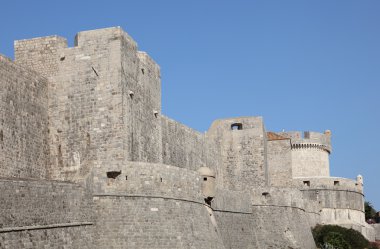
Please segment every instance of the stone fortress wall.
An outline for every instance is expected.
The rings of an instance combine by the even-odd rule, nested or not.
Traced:
[[[67,47],[66,39],[55,36],[15,41],[15,63],[0,56],[0,81],[2,85],[0,108],[0,115],[11,117],[0,122],[0,141],[10,153],[0,154],[0,185],[5,205],[1,214],[4,222],[0,224],[0,248],[57,248],[57,242],[70,248],[234,248],[316,248],[309,228],[319,223],[336,223],[357,228],[372,240],[370,232],[364,224],[362,182],[329,177],[330,134],[306,133],[303,137],[300,132],[284,133],[266,132],[262,117],[246,117],[216,120],[206,133],[200,133],[161,114],[161,86],[159,66],[144,52],[138,51],[136,42],[119,27],[77,33],[74,47]],[[13,132],[19,140],[12,139]]]

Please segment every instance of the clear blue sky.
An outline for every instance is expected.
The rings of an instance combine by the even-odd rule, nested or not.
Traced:
[[[161,65],[162,81],[163,113],[197,130],[206,131],[214,119],[237,116],[263,116],[268,130],[276,131],[287,130],[310,130],[317,131],[332,130],[333,150],[331,157],[331,175],[355,178],[360,172],[364,177],[366,198],[380,210],[380,144],[380,4],[379,0],[358,0],[272,1],[268,0],[256,1],[199,1],[161,0],[157,1],[9,1],[1,0],[0,33],[0,53],[13,57],[13,40],[56,34],[68,38],[71,45],[77,31],[114,26],[121,26],[138,42],[140,49],[148,52]]]

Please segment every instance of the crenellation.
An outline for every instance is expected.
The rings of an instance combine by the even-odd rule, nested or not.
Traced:
[[[360,175],[354,180],[330,176],[331,131],[320,132],[267,132],[262,117],[240,117],[216,120],[205,133],[199,132],[162,114],[160,66],[145,52],[138,51],[137,43],[119,27],[78,32],[74,47],[67,47],[67,39],[57,36],[42,37],[15,42],[15,62],[0,55],[0,187],[2,194],[0,198],[0,248],[179,248],[213,248],[217,249],[268,248],[289,248],[316,249],[310,228],[318,224],[337,224],[358,230],[370,240],[375,239],[375,229],[365,224],[364,218],[363,179]]]

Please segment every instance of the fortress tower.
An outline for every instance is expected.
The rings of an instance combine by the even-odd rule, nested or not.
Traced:
[[[331,152],[331,133],[328,129],[323,133],[313,132],[309,131],[301,132],[297,131],[293,132],[284,132],[278,133],[283,136],[291,139],[292,174],[294,178],[297,177],[326,177],[330,176],[329,163],[329,155]]]

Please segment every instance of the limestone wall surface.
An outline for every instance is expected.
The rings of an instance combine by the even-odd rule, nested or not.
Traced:
[[[121,42],[122,53],[121,54],[121,89],[123,92],[123,100],[124,112],[123,116],[126,127],[126,137],[127,141],[126,148],[128,152],[126,158],[131,161],[141,161],[145,162],[158,163],[162,162],[161,147],[162,142],[161,127],[161,89],[160,70],[158,65],[144,52],[134,51],[138,48],[131,48],[131,42],[124,38]]]
[[[258,240],[260,244],[260,248],[270,248],[271,246],[274,248],[316,248],[311,232],[308,213],[304,208],[302,194],[298,189],[284,188],[266,187],[268,188],[260,188],[256,189],[251,192],[252,198],[253,214],[256,222],[255,225],[257,232]],[[270,234],[270,239],[268,239],[268,234]]]
[[[121,173],[115,179],[107,177],[106,170],[99,172],[94,181],[94,195],[116,195],[139,196],[146,196],[184,199],[195,202],[204,203],[201,187],[201,177],[197,172],[173,166],[161,164],[155,164],[140,162],[129,162],[123,167],[111,170]]]
[[[72,183],[54,181],[38,180],[25,180],[13,178],[10,179],[0,178],[0,188],[1,192],[0,199],[0,235],[0,248],[14,249],[15,248],[58,248],[62,247],[69,248],[92,248],[93,227],[92,199],[85,188]]]
[[[267,146],[268,169],[269,181],[269,185],[274,186],[280,186],[287,187],[292,185],[292,161],[291,146],[289,138],[284,140],[272,140],[268,141]]]
[[[41,229],[25,230],[15,231],[4,233],[0,233],[0,248],[4,249],[8,249],[51,248],[51,249],[56,248],[79,249],[77,248],[85,249],[89,249],[94,248],[93,242],[93,230],[92,226],[75,226],[71,227],[58,227],[46,229]]]
[[[94,197],[96,208],[96,237],[95,244],[100,248],[181,248],[211,248],[220,249],[224,248],[222,240],[218,235],[215,226],[215,222],[213,222],[202,195],[202,179],[198,172],[169,165],[130,161],[123,167],[111,170],[120,173],[114,178],[107,177],[106,171],[97,175],[94,184]]]
[[[47,80],[31,70],[20,66],[14,63],[9,59],[0,55],[0,158],[0,177],[7,177],[37,178],[42,179],[46,177],[47,173],[46,169],[48,157],[48,139],[47,135],[48,129],[47,100]]]
[[[306,189],[302,189],[303,196],[306,201],[313,201],[317,202],[321,210],[320,213],[320,223],[327,224],[350,224],[365,225],[364,210],[364,201],[362,193],[348,190],[328,189],[312,189],[308,190]]]
[[[250,191],[218,191],[212,205],[220,233],[227,248],[305,248],[315,248],[315,244],[311,234],[311,226],[309,223],[308,214],[303,207],[302,193],[296,189],[273,188],[267,187],[265,188],[257,188]]]
[[[363,188],[362,183],[352,179],[350,179],[339,177],[296,177],[292,180],[293,184],[291,184],[295,187],[303,189],[324,189],[343,190],[347,190],[356,192],[363,193]]]
[[[329,166],[329,153],[323,150],[318,147],[309,147],[300,145],[300,147],[294,147],[291,152],[292,156],[292,166],[293,164],[292,172],[294,177],[310,177],[314,176],[327,177],[330,175]]]
[[[163,163],[170,165],[173,165],[178,167],[190,169],[195,171],[202,167],[207,166],[206,153],[207,148],[205,146],[205,136],[201,133],[194,130],[167,117],[163,116],[161,120],[162,124],[162,147]]]
[[[194,248],[207,249],[209,248],[220,249],[224,248],[223,244],[216,232],[205,206],[197,203],[160,198],[151,198],[133,197],[129,198],[121,197],[104,197],[96,200],[97,210],[97,221],[102,225],[96,234],[96,238],[95,243],[98,248],[139,248],[143,249],[160,248],[164,249],[171,248]]]
[[[90,222],[94,219],[91,215],[91,197],[84,188],[75,184],[62,182],[52,181],[12,179],[0,178],[0,189],[2,194],[0,196],[0,207],[1,211],[0,228],[7,228],[27,226],[58,224],[65,223]]]

